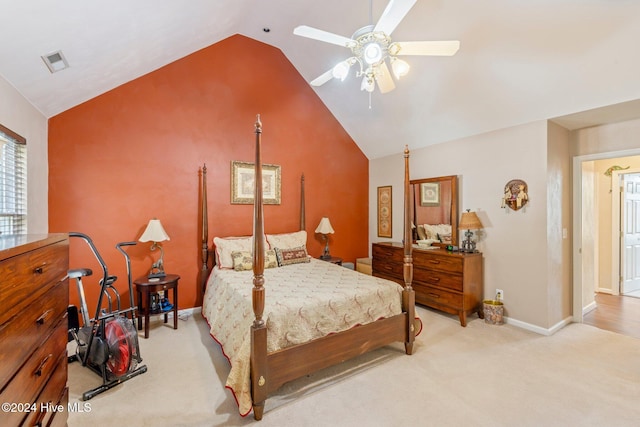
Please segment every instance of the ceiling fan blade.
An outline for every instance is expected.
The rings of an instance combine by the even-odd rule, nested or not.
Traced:
[[[324,84],[333,78],[333,69],[331,69],[309,82],[313,86],[320,86]]]
[[[295,35],[301,36],[325,42],[345,47],[348,47],[350,44],[354,43],[352,39],[332,33],[321,30],[311,27],[302,25],[297,27],[293,31]]]
[[[381,31],[388,35],[390,35],[417,1],[418,0],[390,0],[375,27],[374,32]]]
[[[387,65],[386,62],[382,62],[379,67],[380,73],[376,75],[376,81],[378,85],[379,89],[382,94],[389,92],[396,88],[392,78]]]
[[[398,42],[394,43],[397,47],[399,49],[396,55],[420,55],[443,56],[453,56],[459,49],[460,45],[460,41],[415,41],[411,42]]]

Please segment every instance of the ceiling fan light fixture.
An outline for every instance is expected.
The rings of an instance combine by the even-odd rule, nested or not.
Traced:
[[[398,58],[392,57],[391,61],[391,65],[394,76],[398,79],[408,74],[410,67],[407,62],[403,60]]]
[[[305,26],[299,26],[294,29],[294,34],[351,49],[352,56],[345,61],[341,62],[310,82],[312,86],[320,86],[334,78],[343,80],[347,77],[350,67],[358,63],[359,69],[355,71],[356,78],[363,77],[361,84],[361,90],[371,93],[377,86],[382,95],[395,89],[394,76],[396,80],[408,74],[410,68],[407,62],[397,58],[398,55],[443,56],[450,56],[455,54],[459,48],[460,41],[422,41],[392,42],[391,34],[418,0],[388,0],[388,4],[376,24],[370,24],[355,31],[350,38],[311,27]],[[370,1],[370,22],[371,22],[372,1]]]
[[[370,65],[378,63],[383,57],[383,50],[381,46],[376,42],[371,42],[364,46],[363,53],[363,58],[366,63]]]
[[[353,62],[350,57],[348,60],[342,61],[335,65],[332,70],[332,74],[334,78],[344,81],[347,76],[348,76],[349,70]]]
[[[364,76],[361,85],[361,91],[366,91],[370,93],[374,91],[375,87],[375,81],[372,72],[367,72]]]

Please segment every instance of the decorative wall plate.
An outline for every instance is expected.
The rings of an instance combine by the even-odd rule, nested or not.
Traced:
[[[508,182],[505,187],[501,207],[504,208],[508,207],[516,211],[520,209],[526,205],[528,201],[528,187],[525,181],[519,179],[515,179]]]

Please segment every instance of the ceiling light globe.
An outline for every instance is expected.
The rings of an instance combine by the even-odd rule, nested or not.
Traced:
[[[361,86],[361,90],[363,91],[367,90],[366,91],[370,93],[375,89],[375,82],[372,76],[369,76],[365,75],[362,81]]]
[[[367,44],[364,48],[363,53],[364,60],[367,64],[371,65],[379,62],[382,58],[382,48],[377,42],[372,42]]]
[[[343,61],[334,66],[332,73],[333,77],[341,80],[342,82],[347,77],[349,70],[350,66],[349,65],[346,61]]]
[[[396,58],[392,61],[391,66],[392,64],[392,70],[396,78],[397,79],[408,74],[410,68],[409,64],[405,61],[401,59]]]

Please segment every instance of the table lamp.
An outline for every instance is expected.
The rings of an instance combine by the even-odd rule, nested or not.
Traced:
[[[162,246],[158,244],[160,242],[170,240],[170,238],[164,229],[159,219],[153,218],[149,222],[145,230],[139,239],[140,242],[146,242],[153,241],[150,250],[153,251],[156,249],[160,249],[161,254],[158,260],[154,263],[152,265],[148,278],[161,278],[166,276],[163,264],[163,258],[164,254]]]
[[[328,234],[333,234],[334,230],[331,225],[329,220],[327,217],[323,217],[315,231],[315,233],[319,233],[323,235],[326,243],[323,255],[320,256],[320,259],[325,260],[329,260],[332,258],[329,252],[329,243]]]
[[[461,249],[464,252],[472,253],[476,251],[476,243],[470,239],[474,233],[470,230],[478,230],[483,228],[482,224],[476,213],[472,212],[468,209],[466,212],[462,213],[461,219],[459,225],[459,229],[468,229],[465,233],[466,240],[463,241]]]

